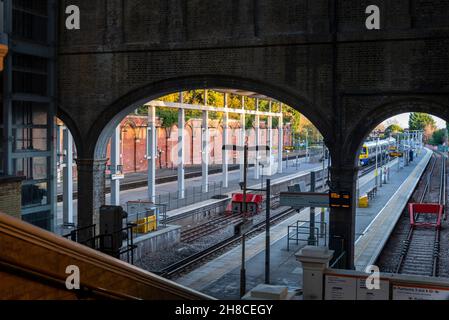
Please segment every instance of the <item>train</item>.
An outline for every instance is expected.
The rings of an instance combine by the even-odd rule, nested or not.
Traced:
[[[246,193],[246,206],[247,210],[246,215],[251,216],[259,214],[261,212],[264,199],[264,197],[262,194]],[[242,213],[243,209],[243,193],[232,193],[232,199],[225,211],[226,215],[238,214]]]
[[[391,147],[396,146],[396,139],[392,138],[387,138],[389,139],[385,139],[377,141],[368,141],[363,144],[359,157],[359,161],[361,166],[365,166],[375,162],[376,154],[376,145],[378,148],[378,160],[383,159],[390,155],[391,151]]]

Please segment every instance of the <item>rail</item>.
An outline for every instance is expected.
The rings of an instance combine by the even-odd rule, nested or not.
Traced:
[[[166,267],[159,271],[154,272],[162,276],[170,278],[197,263],[204,260],[233,245],[240,243],[241,239],[241,235],[234,235],[202,251],[192,255],[173,264]],[[274,223],[285,218],[287,216],[297,211],[293,209],[289,208],[284,210],[276,215],[270,218],[270,223]],[[265,230],[265,221],[259,223],[254,225],[248,233],[246,233],[246,237],[252,236],[259,232],[261,229]]]
[[[313,227],[313,239],[310,238],[310,231],[311,229],[309,221],[298,220],[293,224],[288,226],[287,231],[287,251],[291,250],[290,249],[290,242],[295,242],[298,246],[300,241],[307,242],[311,245],[320,246],[320,238],[324,238],[324,244],[321,245],[327,246],[327,224],[321,221],[317,223],[321,227]],[[300,237],[302,235],[308,236],[306,238]]]
[[[431,276],[437,276],[438,272],[438,265],[440,246],[440,230],[439,226],[428,228],[417,228],[414,224],[410,226],[395,269],[395,273],[400,273],[419,274]],[[437,158],[434,153],[432,163],[430,165],[429,173],[427,174],[423,191],[419,197],[419,203],[423,203],[428,195],[431,191],[431,187],[437,162]],[[439,174],[438,189],[438,200],[439,204],[445,203],[445,178],[446,169],[445,162],[445,157],[440,155],[441,162],[441,166]],[[418,221],[421,215],[418,211],[413,217],[413,221]],[[419,265],[415,262],[419,259]]]

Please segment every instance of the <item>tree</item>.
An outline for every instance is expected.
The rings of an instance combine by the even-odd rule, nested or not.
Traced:
[[[289,106],[285,106],[283,112],[285,121],[291,123],[292,132],[295,133],[299,133],[301,130],[301,114],[296,110]]]
[[[428,126],[433,129],[435,130],[436,128],[436,123],[434,119],[428,114],[415,112],[410,114],[409,119],[409,129],[412,130],[423,130]]]
[[[436,123],[434,119],[428,114],[424,113],[420,113],[414,112],[416,113],[411,113],[409,119],[409,129],[412,130],[424,130],[424,140],[429,142],[431,138],[436,129]]]
[[[440,129],[433,132],[433,133],[429,143],[433,145],[442,145],[445,141],[446,129]]]
[[[395,134],[404,132],[404,130],[400,125],[396,124],[390,124],[385,130],[385,134],[386,136],[395,135]]]
[[[156,114],[159,118],[161,122],[161,127],[165,129],[165,134],[166,132],[165,139],[165,143],[166,163],[166,167],[168,167],[168,140],[171,134],[171,132],[173,125],[177,124],[178,120],[178,116],[177,118],[178,113],[176,109],[161,107],[156,109]]]

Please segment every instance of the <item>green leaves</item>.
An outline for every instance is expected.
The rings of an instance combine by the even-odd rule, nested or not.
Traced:
[[[429,127],[433,130],[437,129],[436,128],[436,124],[435,120],[428,114],[415,112],[410,114],[409,121],[409,129],[412,130],[423,130],[427,128],[425,127]]]

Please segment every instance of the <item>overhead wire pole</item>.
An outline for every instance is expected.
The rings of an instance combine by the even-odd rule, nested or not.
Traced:
[[[273,139],[273,128],[272,115],[268,116],[268,133],[267,137],[268,141],[268,149],[269,147],[268,155],[269,175],[273,174],[272,173],[273,166],[272,159]],[[269,111],[271,114],[272,110],[272,102],[270,99],[269,104]]]
[[[315,234],[315,207],[310,207],[309,224],[309,233],[308,244],[311,245],[316,245]],[[316,173],[317,172],[313,171],[310,174],[311,179],[310,186],[310,192],[313,193],[316,191]]]
[[[245,243],[246,233],[248,230],[241,230],[247,228],[248,222],[252,222],[252,218],[251,220],[248,219],[247,210],[247,201],[246,196],[248,190],[252,190],[263,191],[263,189],[247,189],[247,178],[248,156],[248,151],[258,151],[262,148],[260,146],[248,147],[248,138],[246,137],[245,141],[243,146],[233,145],[223,145],[222,150],[228,150],[228,149],[241,152],[243,151],[244,158],[243,161],[243,170],[244,174],[243,181],[240,185],[242,189],[243,197],[242,204],[242,208],[243,222],[240,223],[240,228],[242,251],[241,261],[240,278],[240,296],[243,297],[246,292],[246,272],[245,263],[246,265],[245,256]],[[268,259],[265,263],[266,267],[268,266],[268,270],[266,269],[266,281],[269,280],[269,276],[267,277],[267,272],[269,275],[269,247],[270,242],[269,233],[269,226],[265,228],[267,233],[266,238],[266,250],[268,253],[266,253],[266,259]],[[268,226],[269,224],[270,206],[267,207],[268,212],[266,216]],[[269,184],[269,180],[267,180],[267,189]],[[266,145],[265,147],[266,151],[268,148]],[[271,204],[268,199],[268,205]]]
[[[148,105],[148,117],[147,140],[147,149],[148,171],[148,197],[149,201],[154,203],[156,198],[155,189],[156,164],[156,129],[156,107],[153,105]]]
[[[266,185],[266,226],[265,248],[266,246],[265,253],[265,284],[270,284],[270,227],[271,205],[271,180],[267,178]]]
[[[247,164],[248,152],[247,137],[244,143],[244,166],[243,193],[242,212],[244,223],[247,219],[247,201],[246,196],[247,190]],[[243,297],[246,292],[246,279],[245,256],[245,233],[242,233],[242,260],[241,275],[241,279],[240,296]]]
[[[116,206],[120,205],[120,180],[117,174],[119,173],[120,157],[120,133],[121,129],[119,124],[114,130],[114,132],[111,138],[111,171],[110,169],[111,175],[111,204]]]
[[[73,226],[74,224],[73,211],[74,213],[73,204],[73,139],[71,134],[68,128],[63,128],[63,144],[64,156],[63,179],[63,224],[66,226]]]
[[[378,145],[379,139],[377,136],[376,140],[375,157],[375,185],[377,188],[378,184]]]
[[[178,163],[177,167],[178,183],[178,199],[184,199],[185,195],[185,174],[184,159],[185,155],[184,146],[184,142],[185,120],[185,112],[184,108],[179,108],[178,111]],[[183,92],[179,92],[179,98],[181,105],[184,103],[184,99]]]
[[[222,150],[222,170],[223,186],[224,188],[228,188],[228,152],[225,148],[225,150]],[[223,137],[222,139],[225,146],[228,144],[228,131],[229,113],[224,111],[223,116],[223,132],[222,130]],[[228,107],[228,94],[224,92],[224,108],[227,109]]]
[[[308,135],[308,131],[306,128],[305,134],[306,140],[305,140],[306,156],[305,160],[307,164],[309,161],[309,146]]]
[[[242,112],[240,118],[240,143],[243,147],[246,144],[245,139],[246,133],[245,135],[246,125],[246,119],[245,114],[246,113]],[[244,159],[242,160],[242,155],[243,157],[244,158],[244,151],[243,153],[239,152],[240,164],[240,181],[244,181]],[[242,110],[245,110],[245,97],[243,96],[242,95],[241,100]]]
[[[282,113],[283,105],[281,102],[279,109],[280,117],[279,115],[278,124],[278,173],[282,173],[283,171],[283,118]],[[287,162],[288,164],[288,159]]]
[[[259,114],[256,114],[254,128],[255,126],[255,144],[257,147],[260,143],[260,118]],[[260,174],[260,170],[259,163],[260,153],[256,150],[255,157],[255,164],[254,177],[255,179],[259,179]],[[260,99],[256,98],[256,111],[259,111],[259,100]]]
[[[324,192],[325,184],[325,161],[326,147],[324,142],[324,138],[323,137],[322,143],[322,147],[323,157],[322,162],[323,160],[322,171],[322,175],[321,173],[322,179],[321,187]]]
[[[202,188],[203,192],[209,192],[208,187],[209,179],[208,175],[209,155],[209,138],[208,115],[208,111],[203,109],[202,118]],[[207,106],[207,89],[204,89],[204,106]]]

